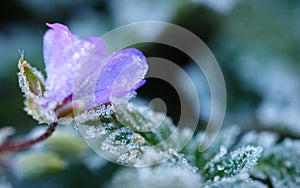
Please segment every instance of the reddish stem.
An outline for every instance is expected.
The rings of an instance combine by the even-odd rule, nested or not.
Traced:
[[[5,152],[11,152],[21,150],[29,147],[35,144],[44,140],[50,136],[55,130],[58,124],[58,122],[55,122],[51,123],[45,133],[34,139],[33,139],[26,141],[23,142],[19,141],[10,141],[3,143],[0,147],[0,153]]]

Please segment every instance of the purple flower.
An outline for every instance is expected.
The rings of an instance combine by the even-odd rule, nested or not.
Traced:
[[[72,34],[66,26],[58,23],[50,24],[46,23],[50,29],[44,34],[44,59],[46,68],[47,78],[44,84],[45,90],[41,99],[34,102],[50,111],[55,112],[57,117],[61,116],[61,113],[71,107],[71,101],[79,98],[89,97],[93,95],[92,100],[88,100],[85,109],[110,102],[112,97],[122,97],[132,92],[144,84],[145,81],[143,80],[148,68],[145,57],[139,50],[131,48],[118,51],[105,59],[105,43],[100,37],[91,37],[83,40]]]

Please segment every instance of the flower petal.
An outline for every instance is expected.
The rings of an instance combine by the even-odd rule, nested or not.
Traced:
[[[86,74],[90,74],[94,69],[95,66],[98,66],[99,61],[102,61],[105,54],[105,44],[101,39],[97,37],[93,37],[83,40],[72,34],[67,27],[58,23],[53,24],[47,24],[51,29],[48,30],[44,36],[44,58],[46,67],[46,71],[48,76],[45,84],[47,89],[45,93],[45,97],[49,100],[46,101],[54,101],[60,103],[67,97],[72,94],[74,85],[74,81],[76,72],[80,69],[82,65],[81,60],[83,56],[90,56],[89,60],[91,60],[88,67],[85,71]],[[97,45],[92,45],[96,42],[97,40]],[[89,50],[90,48],[94,48],[93,50]],[[84,76],[79,77],[83,78]]]
[[[110,56],[107,60],[99,75],[96,85],[95,92],[95,104],[101,104],[109,102],[111,97],[122,97],[141,86],[144,82],[142,81],[147,71],[148,67],[145,56],[139,50],[132,48],[128,49],[125,49],[117,52]]]

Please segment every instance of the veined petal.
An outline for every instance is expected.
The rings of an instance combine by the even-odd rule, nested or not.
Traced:
[[[117,52],[110,56],[106,61],[99,75],[96,85],[95,92],[95,104],[102,104],[110,101],[110,97],[122,97],[141,86],[144,82],[142,81],[147,71],[148,67],[145,56],[139,50],[131,48],[132,49],[125,49]]]
[[[61,24],[56,23],[54,24],[47,24],[51,29],[48,30],[44,36],[44,59],[46,67],[47,77],[45,85],[46,87],[45,98],[49,101],[53,101],[57,103],[61,103],[64,99],[72,94],[74,85],[74,81],[76,73],[81,67],[82,63],[80,64],[82,57],[90,56],[89,68],[85,70],[85,74],[91,74],[97,64],[103,59],[105,52],[105,44],[101,39],[97,37],[93,37],[83,40],[72,34],[67,27]],[[97,45],[93,44],[97,41]],[[93,50],[89,50],[90,48],[94,48]]]

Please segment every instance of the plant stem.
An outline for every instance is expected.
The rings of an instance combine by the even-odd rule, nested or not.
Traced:
[[[58,124],[58,122],[54,122],[52,123],[51,123],[45,133],[44,133],[38,137],[33,139],[22,142],[23,141],[8,141],[4,143],[0,146],[0,153],[5,152],[11,152],[25,149],[48,138],[55,130]]]

